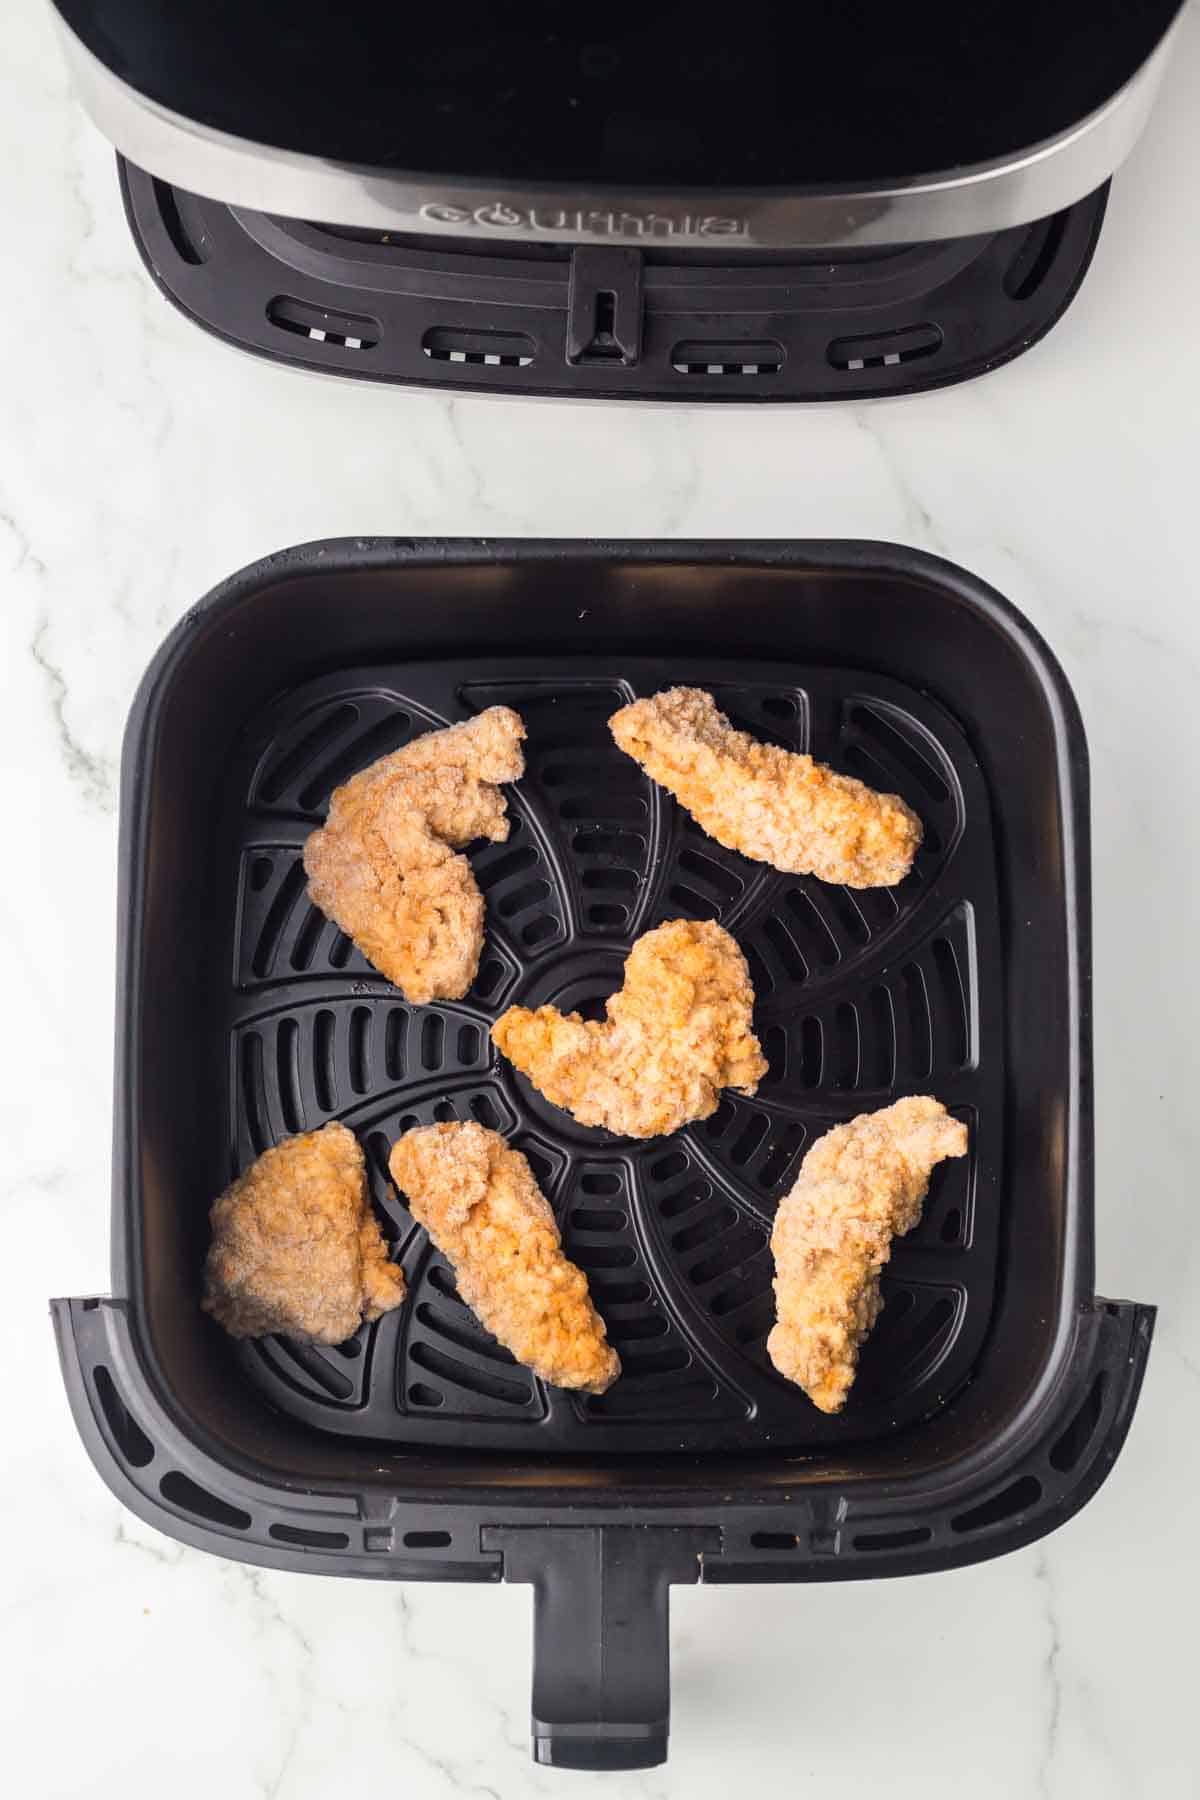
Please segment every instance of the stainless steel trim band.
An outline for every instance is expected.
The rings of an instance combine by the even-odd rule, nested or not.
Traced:
[[[253,142],[209,128],[160,106],[112,73],[59,18],[66,55],[80,99],[98,127],[133,163],[183,189],[252,210],[356,227],[432,234],[471,240],[650,243],[726,249],[847,247],[919,242],[995,231],[1044,217],[1084,197],[1111,175],[1137,141],[1156,96],[1179,24],[1178,18],[1140,69],[1106,104],[1069,130],[1006,159],[895,183],[796,190],[607,190],[564,185],[520,186],[399,173],[339,164]]]

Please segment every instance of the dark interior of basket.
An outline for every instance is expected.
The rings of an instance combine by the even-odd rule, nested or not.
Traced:
[[[145,868],[141,1004],[129,1022],[141,1101],[127,1232],[128,1282],[164,1383],[202,1432],[280,1465],[352,1473],[388,1457],[412,1468],[514,1466],[629,1473],[673,1453],[695,1470],[801,1452],[869,1473],[947,1456],[1017,1406],[1051,1352],[1072,1193],[1060,1142],[1072,1072],[1051,1024],[1065,1002],[1064,836],[1050,719],[1038,682],[1015,648],[957,597],[893,576],[703,567],[618,567],[540,560],[288,575],[239,600],[218,630],[203,616],[151,695]],[[488,934],[477,980],[464,1001],[411,1007],[307,901],[300,852],[338,782],[418,734],[497,702],[520,710],[528,729],[526,778],[509,791],[510,839],[470,852],[487,904]],[[491,1047],[489,1025],[513,1001],[599,1015],[633,939],[665,918],[717,919],[747,953],[768,1074],[755,1097],[728,1094],[713,1117],[646,1144],[583,1127],[539,1096]],[[936,1170],[921,1226],[898,1243],[884,1279],[885,1306],[844,1414],[828,1419],[771,1369],[763,1344],[773,1318],[769,1229],[808,1144],[832,1123],[914,1092],[933,1092],[970,1126],[971,1155]],[[615,748],[605,721],[626,699],[679,681],[707,687],[739,726],[902,795],[922,816],[926,836],[912,873],[897,889],[855,892],[767,869],[719,847]],[[584,1399],[540,1384],[479,1326],[387,1176],[389,1146],[412,1123],[472,1118],[503,1132],[530,1158],[622,1358],[624,1374],[606,1396]],[[337,1117],[364,1143],[376,1212],[410,1286],[406,1305],[332,1350],[274,1337],[234,1346],[196,1307],[210,1199],[262,1149]]]

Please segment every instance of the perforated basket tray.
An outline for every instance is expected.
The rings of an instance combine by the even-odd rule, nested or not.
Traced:
[[[252,722],[231,777],[225,915],[237,922],[227,1007],[231,1175],[284,1135],[341,1117],[368,1149],[376,1205],[409,1278],[411,1303],[332,1351],[261,1339],[243,1352],[246,1371],[280,1408],[322,1428],[392,1441],[608,1451],[805,1446],[873,1437],[930,1411],[968,1377],[990,1317],[996,1262],[1004,1057],[995,869],[987,792],[963,735],[942,708],[880,675],[794,666],[729,663],[572,658],[355,667],[301,685]],[[517,707],[528,726],[528,775],[510,794],[511,837],[471,857],[488,904],[487,953],[465,1002],[409,1008],[307,899],[300,849],[339,781],[416,734],[497,702]],[[754,1100],[729,1095],[714,1117],[671,1138],[639,1145],[579,1126],[515,1074],[489,1043],[489,1025],[513,1001],[599,1010],[639,933],[671,917],[715,918],[736,936],[750,959],[769,1074]],[[888,1272],[886,1307],[846,1413],[831,1421],[771,1369],[762,1346],[773,1317],[769,1223],[809,1141],[836,1119],[929,1087],[971,1125],[971,1159],[939,1168],[921,1229],[903,1242]],[[927,825],[914,874],[898,889],[856,893],[757,866],[715,844],[613,744],[606,721],[622,703],[678,679],[705,686],[744,727],[905,793]],[[536,1382],[457,1304],[451,1272],[401,1205],[386,1170],[391,1143],[414,1122],[473,1117],[506,1133],[532,1160],[623,1358],[624,1377],[605,1397],[581,1400]]]
[[[1001,599],[950,566],[885,546],[313,545],[245,571],[183,621],[148,674],[131,721],[123,774],[122,953],[112,1300],[55,1303],[75,1416],[102,1471],[129,1504],[173,1534],[249,1560],[363,1575],[534,1580],[539,1594],[534,1736],[542,1759],[605,1767],[658,1761],[666,1742],[668,1581],[837,1577],[952,1566],[1050,1530],[1093,1492],[1119,1448],[1140,1380],[1152,1313],[1093,1299],[1086,774],[1081,728],[1063,676],[1031,629]],[[463,1003],[411,1008],[307,902],[299,851],[338,781],[417,732],[499,701],[518,707],[529,726],[528,776],[511,791],[512,837],[471,854],[488,906],[488,942],[475,986]],[[639,932],[674,916],[719,918],[747,951],[770,1073],[753,1100],[729,1095],[712,1119],[646,1145],[580,1127],[538,1096],[490,1047],[488,1025],[513,999],[597,1010]],[[887,1303],[846,1412],[828,1420],[769,1367],[770,1221],[809,1140],[832,1122],[912,1091],[933,1091],[971,1125],[971,1156],[937,1171],[921,1227],[898,1245],[885,1281]],[[537,1383],[480,1329],[385,1176],[387,1147],[412,1121],[474,1116],[514,1137],[534,1163],[620,1350],[626,1372],[606,1397],[585,1401]],[[740,725],[904,794],[927,826],[914,873],[894,892],[853,893],[767,870],[715,846],[611,744],[605,720],[629,696],[681,679],[709,687]],[[335,1350],[305,1350],[281,1338],[236,1347],[198,1312],[210,1198],[265,1145],[334,1116],[354,1127],[368,1151],[374,1203],[412,1289],[406,1306]]]

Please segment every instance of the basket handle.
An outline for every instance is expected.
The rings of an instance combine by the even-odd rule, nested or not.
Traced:
[[[533,1758],[539,1764],[586,1770],[626,1770],[652,1767],[666,1761],[669,1724],[669,1584],[693,1583],[699,1578],[703,1552],[720,1549],[720,1532],[710,1528],[594,1525],[491,1527],[482,1532],[482,1548],[503,1553],[505,1580],[531,1583],[534,1589]]]

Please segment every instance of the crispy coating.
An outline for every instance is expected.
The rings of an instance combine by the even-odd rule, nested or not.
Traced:
[[[806,756],[760,742],[732,726],[705,690],[677,687],[625,706],[608,721],[616,743],[658,783],[667,788],[710,836],[726,847],[785,872],[813,874],[824,881],[861,889],[895,885],[907,875],[923,835],[919,819],[899,796],[881,793]]]
[[[414,1003],[465,996],[477,972],[484,931],[484,901],[466,858],[455,851],[478,837],[502,842],[509,833],[505,796],[497,784],[517,779],[523,772],[523,723],[512,709],[495,705],[468,722],[428,733],[366,768],[333,793],[325,826],[311,834],[303,848],[309,895],[315,905],[352,937],[365,956]]]
[[[914,1097],[832,1129],[813,1144],[803,1160],[797,1181],[778,1209],[772,1237],[778,1322],[768,1337],[767,1350],[777,1370],[806,1391],[820,1411],[836,1414],[842,1407],[855,1375],[859,1350],[881,1311],[880,1271],[890,1257],[893,1236],[907,1232],[918,1222],[933,1167],[943,1159],[967,1154],[968,1130],[932,1097]]]
[[[409,1130],[392,1148],[389,1167],[413,1214],[453,1266],[460,1295],[490,1332],[523,1364],[551,1385],[602,1394],[620,1373],[620,1363],[591,1300],[585,1274],[566,1258],[551,1208],[540,1191],[526,1158],[495,1132],[470,1122],[441,1124]]]
[[[713,922],[672,921],[641,936],[626,961],[623,988],[608,1000],[603,1024],[544,1005],[535,1011],[513,1006],[496,1022],[491,1035],[499,1048],[547,1098],[582,1122],[632,1137],[649,1139],[714,1113],[722,1087],[752,1094],[768,1068],[750,1023],[754,999],[746,958],[730,935]]]
[[[212,1240],[207,1259],[202,1307],[236,1338],[279,1332],[310,1341],[337,1345],[352,1335],[364,1319],[373,1320],[400,1304],[406,1295],[403,1271],[389,1260],[379,1226],[368,1204],[364,1155],[353,1133],[337,1122],[316,1131],[295,1136],[262,1154],[215,1202],[211,1210]]]

